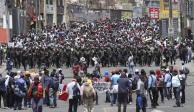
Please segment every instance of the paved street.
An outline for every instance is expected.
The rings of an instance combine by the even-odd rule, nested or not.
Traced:
[[[185,94],[186,98],[186,103],[180,107],[175,107],[175,99],[160,102],[161,97],[158,100],[159,106],[155,109],[151,108],[151,104],[150,97],[146,94],[148,103],[147,112],[194,112],[194,18],[194,0],[0,0],[0,73],[3,77],[0,81],[0,97],[3,97],[6,107],[12,108],[14,103],[15,109],[21,109],[21,97],[26,95],[26,84],[29,89],[30,96],[37,97],[42,97],[42,87],[33,83],[33,87],[29,88],[31,81],[27,75],[24,80],[18,77],[11,81],[8,75],[4,81],[6,74],[11,76],[14,74],[7,74],[7,70],[19,74],[27,69],[32,77],[38,73],[48,75],[47,70],[43,71],[36,68],[43,66],[51,67],[48,69],[50,77],[46,78],[42,78],[42,83],[49,97],[50,104],[55,103],[55,90],[62,90],[63,84],[59,84],[59,89],[57,89],[58,80],[66,85],[72,81],[73,76],[79,67],[77,64],[80,63],[80,67],[84,72],[87,65],[103,66],[105,68],[92,67],[88,67],[88,72],[95,76],[99,75],[98,70],[103,74],[107,71],[111,72],[116,69],[131,69],[135,64],[139,65],[134,69],[144,69],[148,76],[151,70],[155,71],[161,68],[154,65],[161,65],[160,61],[172,63],[176,63],[175,68],[181,70],[182,62],[193,61],[185,65],[191,71],[187,78]],[[164,85],[163,77],[158,73],[157,78],[150,76],[145,85],[153,93],[152,106],[157,105],[156,99],[157,86],[161,86],[165,85],[164,93],[169,93],[170,82],[174,88],[176,95],[176,99],[178,99],[179,88],[184,82],[183,77],[172,77],[166,73]],[[106,98],[106,92],[110,87],[110,82],[95,82],[94,87],[98,92],[98,105],[95,105],[93,112],[118,112],[117,105],[111,106],[111,104],[105,102]],[[69,102],[57,100],[57,108],[50,108],[43,105],[43,111],[39,108],[33,108],[33,111],[40,110],[42,112],[68,112]],[[136,92],[143,93],[143,80],[138,82],[139,91],[134,91],[132,104],[127,106],[127,112],[136,112]],[[5,108],[0,108],[0,112],[32,112],[31,108],[21,110],[21,111]],[[119,92],[124,93],[127,88],[124,81],[119,81]],[[78,112],[85,112],[83,105],[78,106]],[[132,77],[133,88],[136,83],[136,77]],[[71,97],[71,93],[75,96],[74,88],[72,91],[68,91]],[[111,87],[112,92],[116,92],[114,86]],[[113,84],[117,82],[118,77],[115,77]],[[127,64],[131,68],[120,66]],[[61,80],[64,73],[64,78],[63,83]],[[118,67],[106,67],[109,66],[116,66],[120,64]],[[60,68],[62,72],[58,69],[61,65],[65,65]],[[36,99],[33,104],[37,105]],[[176,59],[178,56],[182,61]],[[0,104],[4,104],[1,99]],[[162,86],[159,91],[162,92]],[[184,96],[181,101],[184,102]],[[55,74],[54,68],[57,73]],[[72,66],[72,68],[66,68]]]
[[[165,100],[165,103],[161,103],[159,99],[159,102],[160,106],[156,107],[158,108],[154,110],[150,108],[150,101],[148,97],[148,99],[149,105],[147,111],[148,112],[186,112],[194,112],[193,101],[194,103],[194,85],[193,87],[194,81],[194,71],[193,66],[194,68],[194,63],[190,63],[186,65],[186,66],[190,68],[191,74],[188,79],[188,82],[187,80],[188,85],[186,88],[186,104],[182,107],[177,108],[172,106],[176,103],[175,102],[174,100],[170,100],[170,101]],[[105,94],[101,93],[99,95],[99,105],[95,106],[94,112],[117,112],[117,107],[114,105],[112,108],[109,103],[105,103]],[[54,109],[49,108],[47,107],[43,107],[43,112],[67,112],[68,108],[68,102],[58,101],[58,107]],[[66,77],[70,77],[65,79],[66,84],[68,82],[71,80],[71,69],[64,69],[64,71],[63,71]],[[135,107],[134,102],[132,105],[128,105],[127,111],[130,112],[135,112]],[[14,112],[13,110],[9,109],[0,109],[0,112]],[[156,67],[144,67],[144,68],[147,72],[152,69],[156,69]],[[79,106],[78,111],[79,112],[84,112],[83,106]],[[114,68],[109,67],[111,68],[102,68],[102,72],[103,71],[107,70],[110,71]],[[29,110],[23,110],[19,112],[32,112],[31,109],[27,109]],[[3,72],[5,67],[3,65],[0,70],[0,74],[1,73]],[[178,68],[180,68],[181,62],[180,62],[175,66]],[[92,71],[93,68],[90,68],[89,71]],[[135,95],[133,95],[134,98],[132,99],[135,99]],[[123,68],[122,66],[121,68]],[[139,69],[141,69],[140,67]],[[4,73],[5,75],[5,72]]]

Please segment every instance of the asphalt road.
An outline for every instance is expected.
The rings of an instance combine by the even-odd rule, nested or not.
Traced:
[[[194,112],[194,104],[193,106],[194,100],[194,85],[193,87],[194,81],[194,64],[193,62],[186,65],[190,70],[191,73],[187,81],[188,86],[186,88],[186,103],[184,106],[180,107],[173,107],[175,104],[175,100],[171,100],[169,101],[165,99],[164,103],[161,103],[159,99],[159,105],[156,110],[155,108],[154,110],[150,108],[150,101],[148,97],[148,105],[147,112]],[[105,93],[99,93],[99,105],[96,105],[94,109],[94,112],[117,112],[117,107],[115,104],[112,108],[109,103],[105,103]],[[58,101],[58,107],[53,109],[54,108],[43,107],[43,112],[68,112],[68,102],[60,101]],[[71,80],[72,74],[71,69],[68,69],[63,67],[63,72],[67,78],[66,77],[65,83],[67,83]],[[30,109],[18,111],[15,111],[11,109],[0,109],[0,112],[32,112],[32,110]],[[127,110],[127,112],[135,112],[135,102],[133,102],[132,105],[128,105]],[[158,67],[136,67],[139,69],[144,68],[148,74],[149,69],[150,70],[154,70]],[[6,74],[6,72],[3,72],[5,68],[5,66],[1,66],[0,69],[0,73]],[[108,68],[104,68],[100,69],[103,71],[107,70],[110,71],[114,69],[115,68],[110,67]],[[78,112],[84,112],[83,106],[79,106],[78,108]],[[176,66],[176,68],[180,68],[181,66],[181,62],[179,61]],[[93,69],[94,68],[89,68],[89,72],[91,72]],[[134,93],[133,98],[135,101],[135,95]],[[124,67],[118,67],[121,68],[126,68]],[[17,71],[15,68],[14,71]],[[50,72],[52,69],[51,67]]]

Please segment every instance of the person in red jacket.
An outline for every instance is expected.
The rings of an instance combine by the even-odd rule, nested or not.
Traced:
[[[32,98],[32,108],[33,112],[42,112],[43,98],[43,88],[42,84],[39,80],[39,76],[37,76],[39,75],[35,76],[34,81],[30,87],[28,92],[28,96]]]
[[[161,73],[160,69],[157,69],[156,72],[157,83],[158,93],[159,91],[158,95],[160,93],[161,97],[161,101],[163,104],[164,100],[163,87],[164,84],[163,83],[164,80],[163,73]]]
[[[74,76],[79,74],[80,70],[80,66],[78,62],[77,62],[75,63],[74,63],[72,68],[73,74]]]

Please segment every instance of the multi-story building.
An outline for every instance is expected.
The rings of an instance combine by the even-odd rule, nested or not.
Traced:
[[[7,16],[7,10],[5,6],[5,0],[0,0],[0,6],[1,10],[0,11],[0,43],[7,43],[8,39],[8,28],[9,30],[8,24],[9,20],[9,16]]]
[[[59,24],[64,23],[66,22],[65,5],[65,1],[67,0],[39,0],[41,1],[40,4],[40,18],[42,21],[44,25],[48,25]]]
[[[3,15],[4,15],[6,10],[5,9],[5,0],[1,0],[0,3],[1,10],[0,11],[0,27],[3,27]]]
[[[90,21],[107,18],[113,19],[130,18],[132,17],[132,3],[127,0],[68,0],[67,3],[67,12],[69,19],[70,23],[72,21]]]

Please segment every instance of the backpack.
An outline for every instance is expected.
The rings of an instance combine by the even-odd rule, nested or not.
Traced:
[[[56,91],[58,91],[59,87],[59,81],[56,77],[52,77],[54,78],[51,78],[50,83],[50,88],[52,88]]]
[[[43,88],[42,83],[39,82],[37,87],[34,86],[34,84],[33,82],[28,91],[28,97],[30,98],[35,97],[39,98],[43,98]]]
[[[179,76],[178,74],[178,78],[181,84],[181,87],[185,86],[185,80],[184,77],[181,81]]]
[[[26,96],[25,83],[26,82],[22,79],[20,78],[16,80],[15,83],[14,94],[17,96],[22,97]]]
[[[139,77],[137,75],[132,82],[132,90],[136,90],[137,88],[137,83],[139,79]]]
[[[35,95],[39,98],[42,98],[43,96],[43,87],[41,83],[39,82],[37,89],[37,95]]]
[[[189,74],[190,72],[188,68],[186,67],[185,66],[184,71],[185,75]]]
[[[77,97],[80,96],[80,88],[79,90],[78,86],[76,82],[72,89],[73,91],[73,97]]]
[[[89,86],[84,86],[83,93],[84,98],[88,99],[93,98],[94,98],[94,95],[92,86],[88,85]]]
[[[148,90],[148,79],[147,77],[144,83],[144,89],[147,90]]]

